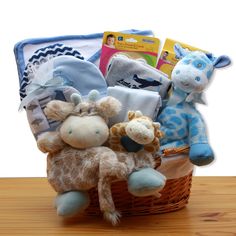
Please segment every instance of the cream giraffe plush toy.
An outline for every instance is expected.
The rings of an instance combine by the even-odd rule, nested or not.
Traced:
[[[77,94],[72,94],[71,99],[72,102],[65,102],[57,100],[50,101],[47,105],[44,111],[47,118],[54,120],[61,121],[62,123],[58,130],[43,133],[38,137],[37,144],[41,152],[48,153],[47,160],[47,172],[48,180],[51,185],[58,194],[55,201],[55,205],[58,215],[63,216],[72,216],[86,209],[89,205],[90,201],[90,197],[87,191],[92,188],[97,187],[100,207],[105,219],[109,221],[114,225],[118,224],[120,214],[116,209],[112,198],[111,187],[111,182],[119,180],[127,180],[132,194],[139,196],[145,196],[154,195],[164,186],[165,178],[159,173],[153,169],[152,154],[141,150],[137,153],[133,152],[116,152],[108,147],[102,146],[107,140],[109,136],[109,129],[107,125],[108,119],[118,113],[121,108],[121,104],[117,99],[108,96],[97,100],[99,95],[97,91],[91,91],[88,95],[88,99],[84,100]]]

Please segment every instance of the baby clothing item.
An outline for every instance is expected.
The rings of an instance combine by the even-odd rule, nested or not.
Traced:
[[[164,99],[170,87],[171,83],[167,76],[167,75],[144,62],[144,60],[137,60],[131,59],[125,56],[117,55],[112,58],[110,63],[108,67],[108,70],[105,77],[108,84],[108,86],[113,86],[117,85],[134,89],[143,89],[153,91],[159,93],[162,99]]]
[[[161,106],[161,98],[158,92],[156,92],[140,89],[138,90],[119,86],[116,86],[107,88],[108,95],[112,96],[116,98],[120,101],[122,105],[122,109],[118,115],[110,119],[110,123],[109,124],[110,126],[116,123],[121,123],[119,122],[127,121],[127,117],[128,111],[133,110],[133,111],[138,110],[139,110],[144,114],[142,115],[148,116],[153,119],[155,118]]]
[[[84,57],[78,51],[71,47],[62,44],[56,43],[57,44],[50,45],[46,47],[41,48],[34,52],[32,56],[29,58],[28,63],[25,68],[23,74],[22,80],[20,82],[20,93],[21,99],[26,96],[25,92],[25,88],[30,82],[34,77],[36,72],[40,66],[49,60],[55,57],[61,56],[62,55],[66,55],[75,57],[79,59],[84,60]]]
[[[76,58],[72,56],[63,55],[63,56],[54,57],[40,66],[36,72],[36,73],[28,86],[32,86],[35,82],[35,78],[41,81],[43,77],[45,82],[52,79],[58,78],[62,78],[63,85],[71,86],[78,90],[81,94],[83,96],[87,95],[92,89],[98,90],[102,95],[106,95],[107,91],[107,87],[106,82],[102,74],[98,68],[92,63],[87,61]],[[46,86],[43,83],[42,86]],[[39,83],[39,81],[36,82]]]

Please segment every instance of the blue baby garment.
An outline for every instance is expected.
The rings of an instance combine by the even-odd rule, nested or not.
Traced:
[[[39,68],[41,71],[44,70],[44,76],[47,76],[48,80],[53,79],[60,78],[64,81],[64,85],[67,85],[72,87],[79,91],[82,96],[86,96],[93,88],[99,91],[101,95],[106,95],[107,91],[107,86],[104,77],[100,71],[93,63],[70,56],[65,55],[52,58],[52,59],[45,63]],[[33,79],[32,82],[33,84]]]
[[[62,44],[56,43],[39,49],[33,53],[33,54],[29,59],[27,64],[24,70],[22,79],[20,81],[20,95],[21,99],[25,97],[25,88],[30,82],[34,77],[36,72],[40,66],[41,65],[53,58],[56,57],[63,55],[69,55],[75,57],[79,59],[84,60],[84,57],[78,51],[71,47]]]

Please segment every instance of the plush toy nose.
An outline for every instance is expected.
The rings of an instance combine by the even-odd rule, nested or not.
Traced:
[[[67,118],[67,119],[62,125],[60,129],[61,139],[62,137],[63,141],[73,147],[81,149],[92,147],[94,147],[102,145],[107,139],[109,135],[109,130],[105,122],[102,118],[98,116],[79,117],[73,116],[75,117],[71,116]]]

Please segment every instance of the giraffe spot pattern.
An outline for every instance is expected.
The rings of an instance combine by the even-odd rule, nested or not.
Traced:
[[[151,153],[155,151],[154,147],[150,146],[145,146],[144,149],[145,150]]]
[[[168,123],[168,128],[171,129],[177,129],[176,125],[172,123]]]
[[[191,119],[191,124],[196,125],[198,123],[199,123],[200,120],[198,119],[200,118],[194,117]]]
[[[165,111],[166,115],[169,115],[176,114],[176,110],[175,110],[172,108],[166,108]]]
[[[177,131],[177,134],[181,137],[185,136],[186,134],[186,129],[182,128],[181,129]]]
[[[184,119],[185,120],[187,116],[187,114],[185,113],[180,113],[180,117]]]
[[[207,138],[205,134],[205,130],[202,126],[203,121],[199,112],[194,108],[185,103],[180,103],[171,108],[169,107],[163,110],[161,114],[158,119],[161,124],[161,129],[164,134],[164,138],[160,140],[162,145],[166,145],[183,146],[188,145],[190,141],[190,143],[200,143],[198,142],[207,143]],[[190,131],[189,128],[190,123],[191,124]],[[198,130],[201,126],[201,131]],[[168,111],[166,114],[166,109]]]
[[[182,146],[186,145],[185,141],[183,140],[179,140],[176,142],[176,146]]]
[[[190,128],[190,132],[192,137],[193,137],[197,135],[198,135],[199,131],[198,133],[198,127],[196,126],[194,126]]]
[[[115,135],[119,134],[118,133],[118,129],[116,127],[112,127],[111,130],[111,132]]]
[[[170,121],[178,125],[181,125],[182,123],[181,117],[180,119],[178,116],[172,116],[170,119]]]
[[[174,136],[174,132],[169,130],[167,130],[165,134],[167,135],[165,136]]]
[[[122,136],[126,135],[125,127],[124,126],[120,128],[120,135]]]
[[[182,103],[180,103],[176,105],[176,108],[181,109],[185,108],[184,107],[184,104]]]

